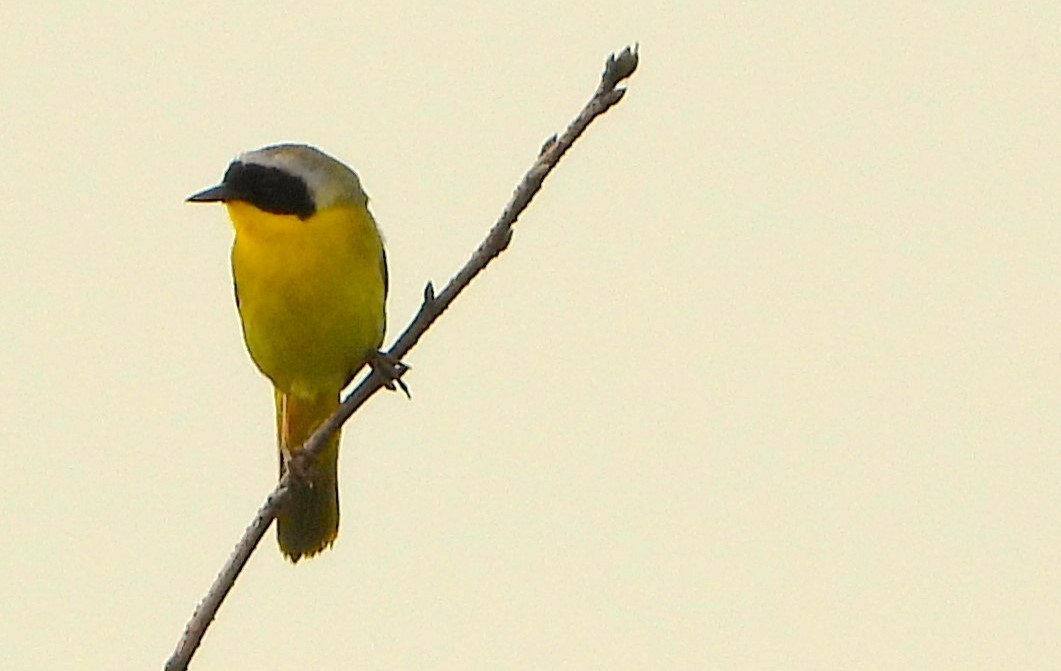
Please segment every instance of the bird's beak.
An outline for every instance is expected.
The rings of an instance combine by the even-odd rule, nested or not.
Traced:
[[[233,198],[233,195],[226,185],[222,184],[208,188],[187,198],[185,202],[222,202]]]

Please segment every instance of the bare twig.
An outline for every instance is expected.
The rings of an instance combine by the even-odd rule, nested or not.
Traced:
[[[639,59],[636,46],[608,58],[597,90],[575,119],[561,135],[551,137],[544,143],[536,160],[524,176],[498,220],[466,264],[436,296],[432,283],[426,285],[422,304],[414,318],[385,356],[399,362],[416,344],[425,332],[452,303],[460,292],[496,257],[506,249],[511,240],[513,225],[540,189],[545,178],[592,121],[620,101],[626,91],[617,85],[636,71]],[[289,496],[289,475],[285,474],[259,510],[205,596],[195,610],[174,652],[165,665],[166,671],[184,671],[223,601],[260,540]],[[294,461],[301,461],[303,470],[310,466],[330,435],[342,426],[365,401],[391,381],[383,374],[373,368],[336,410],[307,440],[295,454]],[[396,372],[399,376],[407,370],[400,366]],[[296,463],[287,471],[300,470]]]

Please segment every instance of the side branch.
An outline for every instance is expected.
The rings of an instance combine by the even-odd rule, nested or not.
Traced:
[[[542,147],[538,157],[525,174],[499,218],[468,261],[437,296],[431,283],[426,285],[422,304],[414,318],[385,356],[398,362],[415,346],[426,331],[453,302],[461,291],[496,257],[508,247],[512,237],[512,227],[542,186],[544,180],[591,122],[620,101],[626,91],[617,85],[632,75],[637,68],[639,57],[636,48],[628,48],[607,59],[599,86],[592,97],[562,134],[549,138]],[[354,412],[374,394],[392,382],[385,374],[373,369],[346,398],[340,406],[309,438],[295,454],[293,466],[267,498],[207,593],[196,608],[175,650],[164,666],[166,671],[185,671],[206,631],[256,546],[289,496],[289,472],[310,467],[330,435],[344,424]],[[399,378],[407,369],[400,365],[396,372]]]

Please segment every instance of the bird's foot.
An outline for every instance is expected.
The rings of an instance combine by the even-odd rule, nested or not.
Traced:
[[[391,391],[395,391],[400,388],[410,400],[411,396],[408,388],[401,378],[410,367],[406,364],[381,351],[377,351],[374,356],[370,359],[369,364],[378,375],[382,378],[384,386]]]
[[[290,475],[290,479],[293,484],[303,487],[308,487],[312,486],[312,480],[310,476],[309,469],[304,458],[300,458],[289,450],[286,445],[280,445],[281,458],[284,468]]]

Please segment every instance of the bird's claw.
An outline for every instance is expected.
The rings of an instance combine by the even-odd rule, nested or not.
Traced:
[[[289,473],[292,483],[302,486],[312,486],[312,480],[309,473],[305,459],[301,459],[291,452],[286,445],[281,445],[280,450],[282,462],[285,470]]]
[[[408,388],[400,378],[411,367],[382,351],[377,351],[370,361],[369,364],[382,379],[384,387],[392,391],[399,389],[411,400],[411,395]]]

